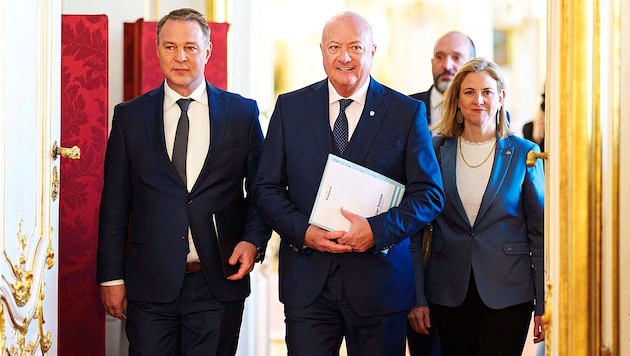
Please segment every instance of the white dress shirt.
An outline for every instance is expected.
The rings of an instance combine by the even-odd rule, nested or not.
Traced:
[[[430,110],[431,117],[429,125],[433,125],[437,123],[441,120],[441,107],[443,100],[443,94],[441,93],[433,85],[430,95],[430,99],[431,107],[427,109]]]
[[[354,101],[345,109],[346,116],[348,120],[348,141],[350,141],[353,133],[357,126],[366,101],[368,86],[369,88],[369,81],[368,81],[349,97],[345,98],[338,94],[330,82],[328,80],[329,96],[329,120],[332,133],[332,131],[340,109],[340,99],[351,99]]]
[[[188,98],[195,100],[190,103],[188,108],[189,128],[189,132],[186,165],[187,189],[190,191],[194,185],[201,171],[210,147],[210,121],[208,99],[205,80],[201,84]],[[183,97],[177,93],[168,86],[165,81],[164,114],[164,129],[167,152],[172,159],[172,154],[177,126],[181,112],[179,105],[175,102]],[[199,259],[192,237],[191,231],[189,226],[188,232],[189,252],[187,256],[187,262],[197,262]]]

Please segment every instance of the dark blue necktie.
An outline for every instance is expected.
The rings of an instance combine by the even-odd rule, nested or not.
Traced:
[[[189,121],[187,111],[190,103],[193,99],[178,99],[177,103],[181,109],[181,114],[178,123],[174,143],[172,157],[172,161],[175,168],[185,185],[187,184],[186,173],[186,163],[188,139],[189,127]]]
[[[353,99],[339,99],[340,106],[340,110],[337,118],[334,124],[333,129],[333,136],[338,148],[340,153],[342,156],[348,144],[349,131],[348,126],[348,122],[347,117],[345,113],[345,109],[352,103]]]

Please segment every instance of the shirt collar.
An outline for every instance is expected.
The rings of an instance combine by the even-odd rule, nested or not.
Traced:
[[[195,101],[208,106],[208,98],[206,92],[206,84],[205,79],[187,98],[191,98]],[[165,80],[164,85],[165,94],[164,97],[164,108],[168,108],[177,103],[175,102],[183,97],[175,91],[169,87],[167,82]]]
[[[443,98],[443,94],[441,93],[433,86],[431,91],[430,94],[430,99],[431,107],[432,109],[436,109],[442,104]]]
[[[365,105],[366,98],[370,80],[368,80],[365,84],[358,88],[348,99],[351,99],[361,105]],[[334,87],[328,79],[329,99],[329,105],[333,104],[341,99],[345,99],[339,94],[338,94]]]

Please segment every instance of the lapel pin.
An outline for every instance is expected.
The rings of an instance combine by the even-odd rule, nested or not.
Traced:
[[[375,113],[374,111],[370,111],[369,115],[372,117],[376,114]]]

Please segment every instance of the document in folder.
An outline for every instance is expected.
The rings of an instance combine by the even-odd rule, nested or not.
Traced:
[[[405,189],[404,185],[374,171],[334,155],[329,154],[320,184],[317,196],[308,222],[329,231],[342,230],[347,232],[350,227],[350,221],[343,217],[340,211],[341,207],[354,213],[366,217],[371,217],[382,213],[399,204],[402,199]]]

